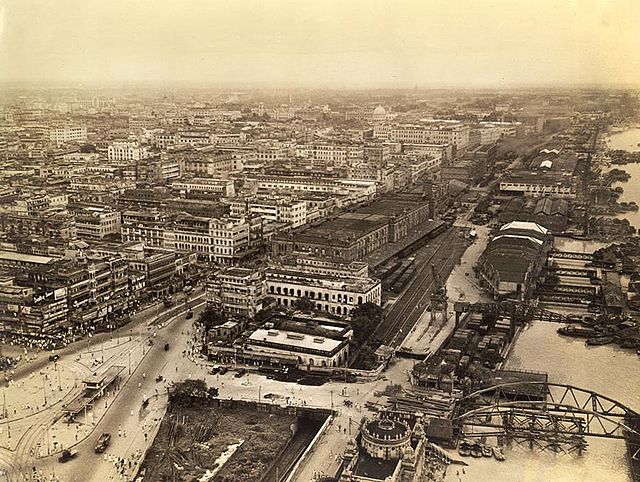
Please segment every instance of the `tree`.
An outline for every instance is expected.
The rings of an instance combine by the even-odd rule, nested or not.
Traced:
[[[199,318],[199,322],[204,325],[205,329],[207,330],[215,326],[218,326],[223,324],[227,321],[227,317],[225,313],[219,310],[213,305],[208,305],[206,309],[200,314]]]
[[[96,152],[96,148],[94,145],[90,144],[86,143],[88,144],[83,144],[80,148],[80,152],[83,153],[94,153]]]
[[[315,304],[312,300],[307,297],[303,297],[296,299],[293,303],[293,307],[298,310],[305,311],[311,311],[315,310]]]
[[[351,323],[354,333],[354,340],[359,344],[364,343],[375,330],[382,320],[383,314],[381,307],[371,302],[362,304],[353,309]]]

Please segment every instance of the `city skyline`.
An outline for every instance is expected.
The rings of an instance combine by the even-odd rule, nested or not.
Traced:
[[[530,4],[504,1],[474,2],[346,2],[298,3],[285,1],[232,3],[199,1],[79,2],[71,0],[59,2],[9,1],[0,6],[0,82],[108,83],[163,83],[204,84],[216,86],[367,89],[376,88],[508,88],[554,86],[637,86],[640,75],[640,52],[634,48],[638,37],[635,27],[640,19],[640,6],[632,2],[613,1],[537,2]]]

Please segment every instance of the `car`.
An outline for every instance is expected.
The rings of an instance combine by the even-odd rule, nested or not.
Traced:
[[[228,370],[229,369],[225,366],[221,366],[219,370],[219,374],[224,375]]]
[[[190,309],[186,314],[186,319],[191,319],[193,317],[193,313]]]
[[[59,355],[57,354],[51,354],[53,355],[49,355],[49,361],[57,361],[59,359]]]
[[[242,368],[237,371],[237,372],[234,376],[237,378],[239,378],[243,376],[246,372],[246,369]]]
[[[209,373],[213,375],[217,374],[220,370],[220,368],[219,366],[216,366],[212,367]]]
[[[103,453],[109,445],[110,443],[111,438],[111,434],[109,433],[104,433],[99,437],[94,449],[95,453]]]
[[[61,463],[66,463],[77,455],[77,450],[63,450],[61,454],[57,460]]]
[[[158,375],[156,378],[156,382],[160,382],[164,380],[163,376],[162,375]]]

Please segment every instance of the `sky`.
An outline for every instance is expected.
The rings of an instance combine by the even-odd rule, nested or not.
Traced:
[[[567,86],[571,85],[640,86],[640,0],[224,0],[0,0],[0,81],[111,82],[193,82],[224,86],[367,88]]]

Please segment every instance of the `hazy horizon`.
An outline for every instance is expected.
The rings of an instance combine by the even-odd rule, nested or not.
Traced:
[[[191,87],[333,89],[475,89],[640,87],[640,2],[616,0],[535,1],[527,2],[501,0],[432,0],[420,2],[368,0],[308,2],[277,0],[234,2],[195,0],[112,0],[106,3],[95,0],[0,0],[0,83],[35,83],[107,85],[120,84],[186,85]]]

